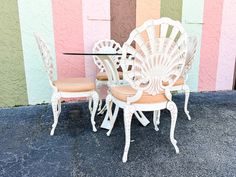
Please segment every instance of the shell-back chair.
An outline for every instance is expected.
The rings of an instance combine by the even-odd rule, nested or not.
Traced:
[[[121,53],[121,48],[120,44],[113,40],[107,39],[103,40],[100,40],[95,43],[93,47],[93,53]],[[99,73],[97,73],[96,78],[96,84],[98,91],[101,87],[108,86],[109,82],[108,83],[109,78],[107,78],[112,76],[108,76],[102,63],[99,58],[99,56],[93,55],[93,58],[94,62],[99,69]],[[112,55],[108,57],[113,61],[115,69],[115,70],[119,70],[117,69],[120,68],[120,62],[121,56],[117,55]],[[102,110],[102,99],[100,99],[100,101],[98,111],[101,111],[97,114],[103,114],[106,108],[105,105]],[[121,72],[116,72],[115,75],[118,74],[119,79],[123,79],[123,73]],[[110,79],[111,81],[111,78]]]
[[[91,104],[89,109],[91,114],[91,122],[93,131],[96,132],[97,130],[95,126],[95,120],[94,120],[96,112],[98,105],[99,97],[97,92],[96,91],[96,87],[94,82],[89,79],[85,78],[69,78],[58,80],[54,79],[55,73],[54,74],[55,68],[50,50],[46,43],[39,35],[35,34],[36,41],[41,54],[44,65],[47,73],[49,77],[49,82],[53,90],[53,93],[51,99],[52,108],[54,120],[50,134],[50,135],[54,135],[54,132],[57,125],[59,116],[61,111],[61,100],[64,98],[69,98],[88,97],[92,99],[93,101],[93,107]]]
[[[186,46],[186,33],[180,22],[172,20],[168,18],[161,18],[156,20],[148,20],[141,26],[132,31],[128,39],[124,44],[122,48],[122,52],[121,67],[122,65],[124,79],[128,81],[129,85],[119,86],[112,86],[109,94],[106,99],[107,108],[110,116],[111,112],[111,103],[119,105],[119,107],[124,109],[125,142],[124,151],[122,161],[126,163],[130,146],[131,136],[131,126],[132,116],[135,111],[152,111],[161,110],[166,108],[171,112],[171,117],[170,140],[175,149],[176,153],[179,153],[179,149],[177,145],[177,142],[174,137],[174,133],[178,111],[176,105],[172,100],[172,96],[170,90],[179,78],[183,70],[186,58],[187,47]],[[168,31],[170,31],[168,37],[165,36]]]
[[[188,78],[188,73],[192,66],[197,47],[197,42],[198,44],[197,37],[195,36],[188,36],[187,39],[187,53],[186,58],[185,65],[180,77],[176,83],[175,83],[171,89],[171,91],[178,91],[182,90],[185,92],[185,96],[184,111],[188,118],[188,120],[191,120],[191,117],[188,110],[188,103],[189,99],[190,91],[189,87],[186,82]],[[160,124],[160,111],[155,111],[153,117],[154,121],[155,119],[154,123],[156,123],[155,127]]]
[[[126,82],[122,80],[123,78],[123,74],[122,72],[118,72],[118,68],[120,67],[120,62],[121,56],[119,55],[95,55],[94,57],[94,61],[97,66],[100,70],[100,73],[98,73],[96,83],[98,88],[103,85],[107,85],[109,90],[112,85],[116,85],[123,84]],[[104,40],[100,40],[95,43],[93,48],[93,52],[96,53],[100,54],[105,53],[121,53],[122,52],[120,44],[114,41],[115,40],[106,39]],[[115,120],[114,121],[109,120],[108,113],[106,113],[105,117],[101,125],[102,128],[109,129],[109,132],[111,132],[111,127],[113,127],[115,122]],[[141,112],[135,112],[135,114],[137,118],[143,126],[145,126],[151,122],[145,117],[145,115]],[[118,113],[119,107],[117,106],[116,105],[113,116],[116,119]],[[102,76],[100,75],[105,75],[104,80],[99,80],[98,76]],[[105,107],[106,109],[106,104],[101,111],[102,113],[104,109]],[[100,106],[102,102],[100,98]],[[110,135],[110,133],[107,134]]]

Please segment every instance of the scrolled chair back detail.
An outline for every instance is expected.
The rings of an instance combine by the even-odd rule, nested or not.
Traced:
[[[37,44],[41,54],[44,66],[48,75],[49,79],[51,83],[54,81],[54,73],[55,67],[54,69],[53,59],[50,51],[49,48],[46,43],[39,35],[35,34],[34,35],[36,39],[37,43]]]
[[[187,46],[188,46],[186,58],[185,65],[183,71],[181,75],[185,78],[187,74],[191,68],[194,61],[194,57],[197,49],[198,41],[196,36],[188,36],[187,39]]]
[[[120,44],[114,41],[115,40],[108,39],[104,39],[106,40],[100,40],[95,43],[93,48],[93,52],[96,53],[121,53],[121,48]],[[100,70],[100,72],[105,72],[105,70],[104,66],[99,57],[100,56],[93,56],[94,61],[97,66]],[[113,62],[117,70],[120,66],[120,62],[121,56],[117,56],[113,55],[114,56],[109,56]]]
[[[141,26],[132,31],[130,35],[128,40],[124,44],[122,50],[122,68],[124,73],[124,77],[134,89],[149,93],[149,94],[154,95],[158,94],[173,86],[180,76],[184,67],[186,58],[187,48],[187,36],[184,29],[180,23],[180,22],[172,20],[168,18],[163,18],[156,20],[151,20],[147,21]]]

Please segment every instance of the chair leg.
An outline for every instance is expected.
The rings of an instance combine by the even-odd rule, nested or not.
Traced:
[[[154,128],[157,132],[159,129],[157,125],[157,116],[158,112],[157,114],[158,111],[156,110],[154,111],[153,112],[153,120]]]
[[[167,109],[170,111],[171,115],[171,121],[170,136],[170,140],[174,147],[177,154],[179,153],[179,149],[177,145],[177,142],[174,137],[174,133],[177,119],[177,113],[178,115],[177,111],[178,112],[176,104],[172,101],[169,101],[167,104]]]
[[[190,92],[189,86],[188,85],[184,85],[183,88],[183,89],[185,92],[185,100],[184,107],[184,111],[188,118],[188,120],[191,120],[191,118],[189,114],[188,108],[188,104]]]
[[[157,110],[157,119],[156,122],[158,126],[160,123],[160,118],[161,110]]]
[[[109,113],[108,114],[110,118],[110,128],[108,132],[107,131],[107,136],[110,136],[111,132],[113,128],[118,114],[119,108],[116,104],[113,116],[111,113]],[[107,110],[109,112],[110,110],[110,112],[113,110],[110,109],[109,111]],[[107,107],[108,110],[110,108]]]
[[[91,115],[92,113],[92,98],[89,98],[89,109]]]
[[[103,114],[104,114],[104,113],[107,109],[107,108],[105,104],[102,109],[98,112],[98,115]]]
[[[97,109],[99,101],[99,97],[98,93],[94,91],[92,95],[93,105],[91,117],[91,122],[93,130],[95,133],[97,130],[95,124],[96,124],[95,121],[95,116]]]
[[[102,107],[102,99],[100,99],[99,102],[98,111],[101,111]]]
[[[130,138],[131,134],[131,126],[132,116],[134,112],[134,108],[131,106],[126,106],[124,109],[124,118],[125,134],[125,146],[123,155],[122,160],[124,164],[127,161],[128,153],[130,145],[131,137]]]
[[[59,116],[61,111],[61,107],[60,98],[57,97],[59,96],[55,93],[53,93],[51,101],[53,114],[54,119],[54,123],[52,124],[52,128],[50,134],[52,136],[54,135],[55,129],[57,125]]]

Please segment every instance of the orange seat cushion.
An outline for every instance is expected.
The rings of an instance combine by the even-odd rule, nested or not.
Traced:
[[[130,97],[135,95],[137,91],[130,86],[126,86],[128,85],[124,86],[117,86],[111,87],[111,92],[114,97],[119,100],[127,102],[127,97]],[[154,96],[149,94],[145,92],[143,92],[143,94],[141,98],[136,102],[134,103],[158,103],[168,101],[168,100],[163,92]]]
[[[177,86],[184,85],[184,81],[185,81],[183,77],[181,77],[175,82],[174,86]],[[163,82],[163,85],[166,86],[167,86],[168,82]]]
[[[58,80],[54,81],[53,84],[56,88],[57,86],[58,91],[65,92],[80,92],[91,91],[95,89],[95,83],[89,79],[87,78],[65,78],[67,79]]]
[[[108,80],[108,76],[107,76],[106,72],[100,72],[96,75],[96,79],[102,81],[107,81]],[[120,80],[121,79],[123,79],[123,72],[118,72]]]

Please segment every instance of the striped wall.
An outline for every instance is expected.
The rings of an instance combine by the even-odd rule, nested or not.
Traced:
[[[63,55],[63,52],[85,51],[91,53],[94,42],[100,39],[113,39],[122,44],[126,41],[132,29],[142,24],[149,19],[154,19],[167,16],[173,19],[181,21],[188,34],[197,36],[199,44],[192,69],[190,70],[187,82],[192,91],[200,91],[231,90],[233,84],[234,66],[236,55],[236,22],[234,18],[236,15],[236,1],[234,0],[163,0],[154,0],[150,1],[140,0],[119,1],[89,0],[24,0],[12,1],[9,2],[1,1],[0,6],[1,10],[0,15],[1,24],[0,29],[0,100],[0,107],[32,104],[36,104],[50,101],[51,90],[33,34],[37,33],[44,37],[45,41],[49,44],[56,67],[57,78],[76,77],[84,76],[95,79],[97,69],[93,62],[92,56],[69,56]]]

